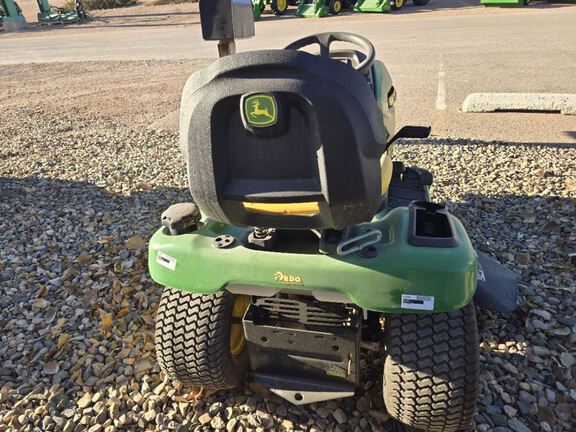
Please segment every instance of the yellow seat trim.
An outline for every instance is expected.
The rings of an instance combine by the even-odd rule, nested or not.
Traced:
[[[246,211],[254,213],[265,214],[288,215],[314,215],[320,213],[319,202],[287,203],[259,203],[243,202],[243,205]]]

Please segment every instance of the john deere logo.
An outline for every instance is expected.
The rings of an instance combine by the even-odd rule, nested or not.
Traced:
[[[277,106],[275,98],[272,95],[258,94],[247,96],[244,100],[244,111],[246,122],[250,125],[258,127],[264,127],[274,125],[277,121]]]

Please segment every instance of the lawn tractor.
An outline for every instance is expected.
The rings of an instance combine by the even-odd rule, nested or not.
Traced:
[[[25,19],[19,6],[15,1],[11,0],[0,0],[0,30],[11,31],[15,31],[23,29],[25,23]]]
[[[75,6],[74,10],[68,10],[61,8],[50,6],[48,0],[37,0],[39,11],[37,15],[38,22],[41,24],[56,24],[79,23],[87,20],[91,18],[90,14],[86,11],[81,0],[75,0]],[[0,0],[0,24],[8,31],[17,31],[24,29],[25,19],[19,6],[14,0]]]
[[[379,12],[377,13],[394,11],[402,9],[406,5],[406,0],[358,0],[354,6],[354,11],[361,12]],[[427,4],[430,0],[411,0],[415,6],[423,6]]]
[[[313,18],[319,18],[331,15],[337,15],[342,9],[351,9],[357,12],[376,12],[381,13],[396,10],[400,10],[406,4],[406,0],[302,0],[297,11],[296,15],[300,17]],[[430,0],[412,0],[413,4],[417,6],[422,6],[427,4]]]
[[[293,6],[297,5],[297,0],[252,0],[253,8],[254,19],[259,19],[261,15],[264,11],[267,5],[269,6],[273,13],[278,16],[284,15],[288,9],[288,6]]]
[[[516,308],[516,276],[495,261],[475,251],[463,225],[446,207],[430,201],[431,172],[392,160],[396,138],[426,138],[430,128],[408,125],[395,132],[396,91],[384,63],[376,59],[374,44],[360,35],[341,32],[315,34],[296,40],[283,49],[235,53],[235,39],[255,34],[250,0],[200,0],[201,26],[205,40],[218,40],[220,59],[189,77],[182,94],[180,118],[180,147],[185,159],[193,202],[173,204],[161,216],[162,225],[149,241],[149,269],[153,279],[164,287],[156,318],[156,346],[159,365],[169,378],[185,384],[219,390],[233,389],[248,378],[295,405],[353,396],[362,382],[361,347],[381,345],[384,405],[392,418],[411,427],[431,431],[453,432],[467,427],[474,414],[478,392],[479,350],[475,303],[502,312]],[[333,42],[348,43],[351,47],[334,49]],[[317,45],[318,55],[301,49]]]
[[[353,7],[357,0],[301,0],[296,15],[300,17],[311,18],[320,18],[332,15],[337,15],[344,9],[349,9]]]

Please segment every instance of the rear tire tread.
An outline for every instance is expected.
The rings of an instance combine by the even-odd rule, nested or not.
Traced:
[[[406,425],[431,432],[452,432],[467,428],[474,415],[478,393],[479,359],[478,332],[474,307],[472,303],[455,312],[423,315],[419,314],[408,314],[388,315],[385,320],[385,335],[388,354],[384,369],[384,399],[387,410],[392,417]]]
[[[160,367],[171,379],[180,381],[184,384],[216,389],[229,389],[234,387],[240,382],[244,369],[244,352],[237,358],[233,358],[230,352],[230,328],[231,312],[235,297],[227,291],[221,291],[214,294],[206,295],[165,288],[160,301],[156,321],[156,330],[155,339],[157,356]]]

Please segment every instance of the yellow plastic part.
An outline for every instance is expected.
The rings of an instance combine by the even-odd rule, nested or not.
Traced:
[[[234,304],[232,312],[232,317],[236,319],[232,321],[230,332],[230,351],[233,356],[239,355],[245,347],[246,341],[242,323],[240,322],[249,306],[251,301],[250,296],[244,295],[237,295]]]
[[[244,202],[243,205],[246,210],[253,213],[287,215],[313,215],[319,213],[319,202],[287,203],[258,203]]]
[[[381,174],[382,190],[382,194],[386,193],[389,187],[392,178],[393,170],[393,165],[392,158],[388,155],[388,151],[381,157]]]

